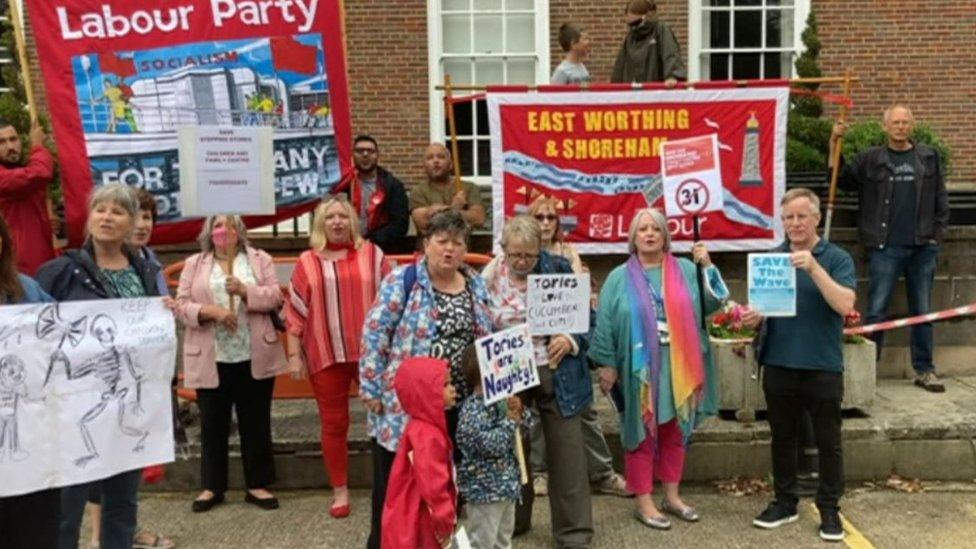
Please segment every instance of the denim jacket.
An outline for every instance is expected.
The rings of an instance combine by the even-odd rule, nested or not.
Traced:
[[[393,387],[393,380],[400,364],[404,359],[414,356],[430,356],[432,344],[437,338],[437,324],[434,291],[427,268],[427,260],[423,259],[416,264],[416,280],[407,300],[404,290],[404,267],[396,268],[383,280],[375,302],[366,317],[360,362],[360,392],[366,398],[380,400],[383,408],[381,414],[367,413],[368,435],[389,451],[395,452],[407,421]],[[489,298],[484,281],[469,268],[465,267],[463,273],[474,298],[475,337],[479,338],[492,333],[492,323],[488,308]]]

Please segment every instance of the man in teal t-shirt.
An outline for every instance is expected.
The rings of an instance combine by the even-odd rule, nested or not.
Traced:
[[[821,516],[820,538],[829,541],[841,541],[844,535],[839,516],[839,500],[844,491],[841,438],[841,403],[843,396],[843,360],[842,355],[843,317],[854,308],[856,279],[853,261],[849,253],[817,236],[817,229],[820,219],[819,199],[811,190],[799,188],[786,193],[782,201],[782,218],[788,240],[779,251],[791,252],[791,262],[797,269],[796,316],[788,318],[770,318],[766,320],[765,333],[759,351],[759,361],[764,366],[763,385],[770,427],[775,499],[752,523],[757,527],[771,529],[797,520],[797,468],[798,422],[804,410],[810,413],[819,454],[819,486],[815,500]],[[758,326],[762,319],[756,312],[751,312],[742,319],[746,325]]]

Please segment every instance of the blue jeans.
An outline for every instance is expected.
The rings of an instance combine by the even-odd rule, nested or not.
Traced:
[[[869,261],[869,283],[868,310],[865,322],[869,324],[884,321],[892,293],[899,277],[904,274],[910,315],[914,316],[929,313],[931,309],[931,296],[939,248],[936,243],[916,246],[892,246],[870,251]],[[931,323],[922,323],[911,327],[910,349],[913,369],[919,374],[934,371],[933,357],[933,327]],[[873,334],[879,358],[883,346],[884,331]]]
[[[62,511],[59,540],[59,549],[77,549],[81,524],[85,506],[92,484],[100,484],[102,493],[101,549],[131,549],[136,528],[137,520],[138,492],[141,479],[141,468],[117,474],[99,481],[64,487],[61,495]]]

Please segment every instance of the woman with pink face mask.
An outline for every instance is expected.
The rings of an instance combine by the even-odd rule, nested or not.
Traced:
[[[185,326],[183,363],[186,387],[196,389],[201,416],[201,463],[202,491],[192,505],[193,512],[205,512],[222,502],[227,488],[228,439],[232,407],[237,417],[246,488],[245,501],[266,510],[277,509],[278,501],[266,488],[275,480],[270,423],[271,402],[275,376],[287,370],[287,360],[270,316],[282,306],[283,298],[270,254],[249,246],[244,224],[239,216],[219,215],[206,219],[199,238],[201,252],[187,259],[182,270],[177,295],[177,316]]]

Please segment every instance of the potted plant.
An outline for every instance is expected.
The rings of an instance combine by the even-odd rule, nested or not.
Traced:
[[[764,408],[764,402],[758,380],[758,364],[755,358],[752,343],[757,334],[756,330],[744,327],[742,323],[742,316],[746,308],[730,299],[720,311],[713,315],[708,327],[712,355],[718,377],[719,409],[735,411],[736,418],[741,421],[754,421],[756,409]]]

